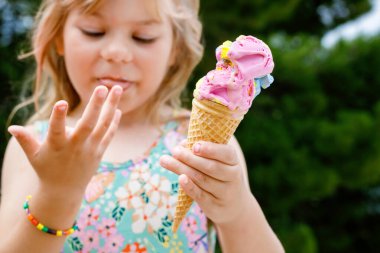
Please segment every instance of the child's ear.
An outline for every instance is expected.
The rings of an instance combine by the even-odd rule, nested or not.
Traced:
[[[56,51],[59,56],[63,56],[64,54],[64,45],[62,36],[59,36],[55,39],[54,44],[55,42],[55,47]]]

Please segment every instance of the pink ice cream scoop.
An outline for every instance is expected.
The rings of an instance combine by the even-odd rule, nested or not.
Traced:
[[[226,106],[231,110],[236,110],[246,112],[250,107],[254,98],[259,94],[262,88],[267,88],[273,81],[273,77],[269,74],[273,72],[274,65],[273,58],[269,47],[262,41],[252,36],[246,36],[240,35],[234,42],[226,41],[216,49],[216,56],[217,60],[216,69],[209,72],[197,82],[196,88],[193,96],[199,100],[206,99]]]

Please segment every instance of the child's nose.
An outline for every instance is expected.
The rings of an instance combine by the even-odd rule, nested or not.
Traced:
[[[120,63],[118,62],[122,62],[126,63],[132,61],[133,57],[133,54],[131,49],[127,41],[119,38],[116,38],[112,40],[109,40],[106,44],[101,50],[101,55],[105,60]]]

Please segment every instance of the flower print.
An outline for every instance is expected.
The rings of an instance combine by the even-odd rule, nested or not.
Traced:
[[[104,248],[99,251],[99,252],[110,253],[119,253],[122,246],[123,246],[124,238],[121,234],[114,234],[107,238],[107,239],[105,243]]]
[[[198,235],[191,237],[193,238],[188,238],[188,245],[192,252],[201,253],[209,253],[208,248],[207,233],[202,234],[204,235]]]
[[[132,169],[131,176],[131,180],[136,180],[142,183],[144,183],[148,181],[150,177],[151,176],[149,167],[147,163],[143,161],[140,162],[135,164],[134,168]]]
[[[103,222],[97,226],[98,231],[103,237],[108,239],[111,235],[113,235],[117,232],[116,228],[116,224],[114,219],[110,218],[105,218],[101,221]]]
[[[172,152],[174,147],[178,145],[184,138],[184,136],[175,131],[171,131],[167,133],[163,141],[165,145],[170,152]]]
[[[203,211],[198,204],[194,205],[190,212],[193,212],[196,217],[198,217],[199,221],[200,221],[199,228],[203,231],[207,231],[207,218]]]
[[[188,247],[192,249],[195,253],[194,248],[198,249],[201,245],[203,243],[199,242],[201,241],[203,237],[207,235],[206,231],[203,236],[197,233],[198,226],[198,222],[194,216],[186,216],[181,225],[181,231],[185,232],[186,236],[188,239]]]
[[[140,183],[136,180],[132,180],[123,187],[120,187],[115,193],[116,197],[118,198],[119,204],[119,205],[128,209],[134,208],[134,209],[138,208],[142,206],[143,202],[140,196],[141,194],[142,188]]]
[[[147,203],[143,208],[137,209],[133,215],[132,216],[132,231],[137,234],[142,233],[147,227],[148,233],[152,233],[158,229],[161,225],[161,220],[164,216],[165,212],[164,212],[163,208],[158,208],[154,205],[150,203]]]
[[[134,242],[133,244],[127,244],[125,248],[124,248],[122,252],[125,253],[148,253],[148,252],[145,246],[140,245],[138,242]]]
[[[162,205],[166,212],[166,215],[172,220],[174,218],[176,205],[177,203],[177,195],[172,195],[166,198],[163,198],[163,200]]]
[[[196,225],[198,225],[196,220],[195,217],[191,216],[186,216],[181,225],[181,231],[185,232],[188,237],[195,234],[197,230],[198,226]]]
[[[104,172],[96,175],[92,177],[92,178],[88,185],[87,185],[84,197],[87,202],[90,203],[96,200],[101,196],[104,194],[105,190],[106,187],[110,185],[113,181],[115,177],[115,176],[114,172]]]
[[[81,251],[83,248],[83,244],[79,238],[79,237],[81,233],[75,233],[67,237],[66,241],[67,245],[66,244],[62,250],[62,252],[64,252],[66,248],[67,249],[71,250],[73,252],[81,252]],[[78,232],[77,230],[76,232]]]
[[[174,248],[170,249],[170,253],[183,253],[183,250],[181,250],[177,247],[176,247],[173,249]]]
[[[127,170],[122,170],[121,172],[121,176],[122,175],[127,178],[129,176],[130,172]]]
[[[83,232],[79,234],[79,237],[82,243],[83,243],[83,247],[81,251],[82,253],[86,253],[91,251],[93,249],[97,249],[99,246],[99,233],[95,230],[86,230],[88,231],[83,231]]]
[[[173,234],[173,237],[170,244],[170,253],[183,253],[183,250],[181,249],[183,245],[182,241],[180,240],[178,240],[178,236],[177,234]]]
[[[77,224],[80,229],[84,229],[86,227],[90,226],[94,226],[98,221],[100,213],[100,210],[97,208],[89,206],[86,206],[80,215],[78,219]]]
[[[146,193],[149,198],[150,202],[158,206],[162,197],[166,197],[169,196],[171,189],[171,184],[169,180],[164,177],[160,177],[157,173],[151,177],[150,178],[144,186],[144,191],[145,189]]]

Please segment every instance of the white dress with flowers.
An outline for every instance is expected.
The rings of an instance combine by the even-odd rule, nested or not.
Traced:
[[[159,165],[159,158],[164,154],[171,154],[171,149],[186,137],[188,121],[172,121],[164,126],[163,134],[155,141],[147,152],[141,158],[116,164],[115,163],[101,162],[96,175],[91,180],[86,190],[82,204],[77,217],[77,224],[80,229],[66,239],[62,252],[87,252],[110,253],[114,252],[153,253],[177,253],[194,252],[199,253],[214,252],[215,242],[215,232],[207,223],[207,218],[195,202],[175,235],[172,231],[172,225],[178,190],[178,176]],[[37,122],[36,125],[42,139],[47,129],[47,122]]]

